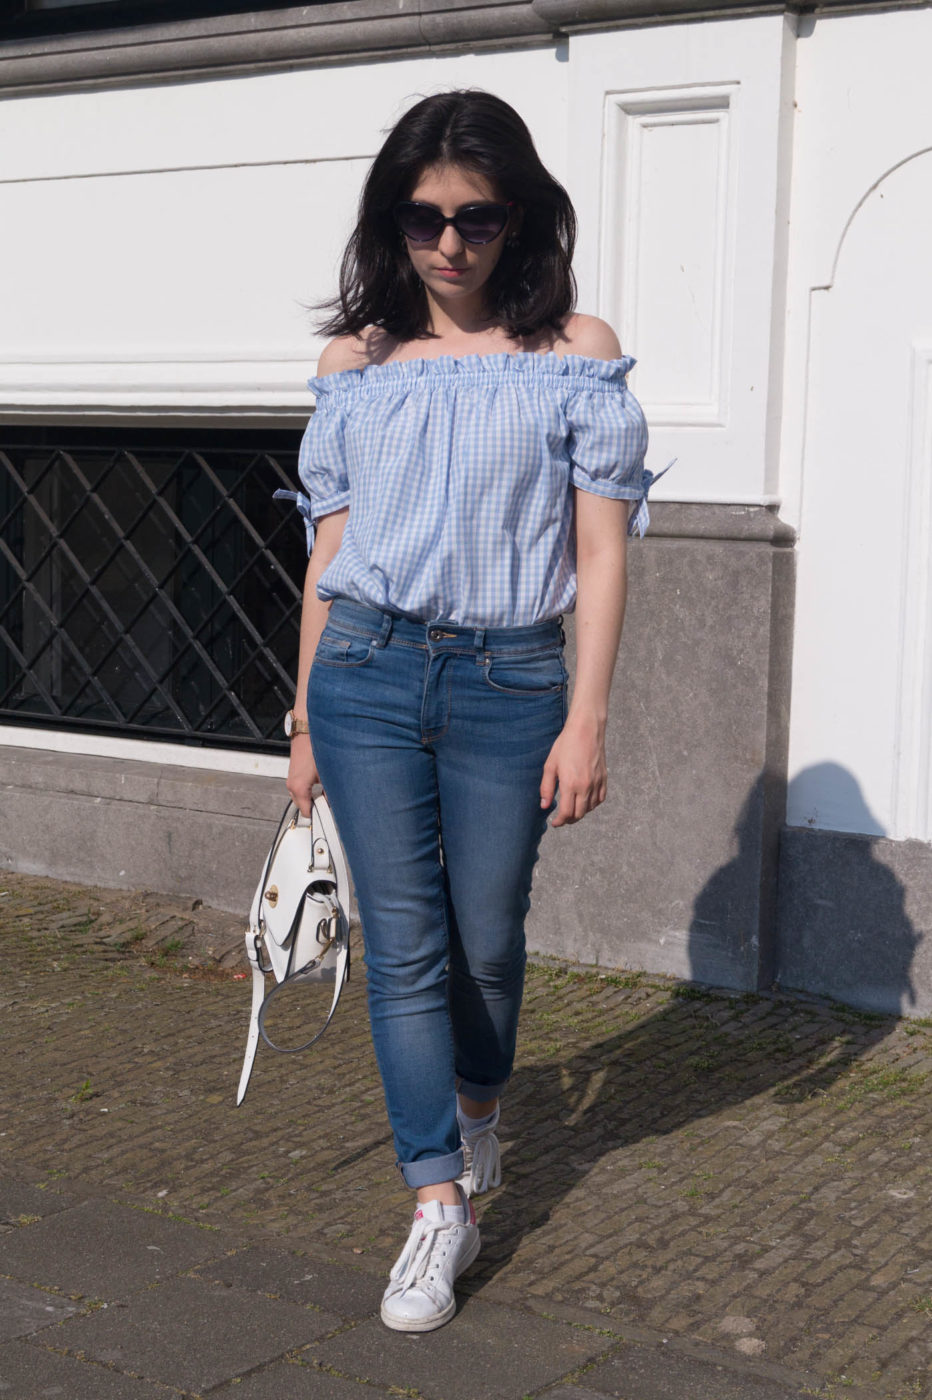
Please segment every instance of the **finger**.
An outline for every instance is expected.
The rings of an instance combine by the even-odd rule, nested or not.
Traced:
[[[293,788],[289,787],[288,790],[293,802],[294,802],[302,816],[306,818],[310,817],[311,811],[311,797],[309,792],[305,789]]]
[[[565,820],[566,824],[574,824],[581,820],[591,809],[590,794],[586,787],[573,793],[571,800],[568,805]]]
[[[575,798],[570,790],[564,790],[561,785],[557,811],[551,820],[551,826],[558,827],[564,824],[571,824],[575,819]]]
[[[582,795],[583,800],[577,800],[574,820],[578,821],[598,807],[605,799],[605,785]]]
[[[544,768],[540,788],[540,804],[543,809],[548,809],[552,806],[556,790],[557,780],[556,769],[548,764]]]

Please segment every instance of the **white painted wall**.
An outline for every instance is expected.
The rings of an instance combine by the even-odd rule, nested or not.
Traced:
[[[148,423],[263,418],[303,422],[313,405],[306,386],[321,346],[305,306],[334,292],[339,258],[353,221],[361,180],[387,129],[418,97],[443,88],[478,85],[505,94],[527,120],[545,162],[563,178],[567,163],[566,53],[551,47],[511,53],[466,54],[241,77],[14,98],[0,101],[0,215],[4,252],[0,270],[0,413],[12,420],[85,415],[92,421],[134,418]],[[283,759],[160,743],[0,725],[0,743],[279,775],[286,769]]]
[[[800,526],[788,820],[794,825],[932,840],[932,619],[929,602],[932,452],[932,284],[928,270],[932,237],[932,111],[927,83],[932,46],[932,14],[927,10],[818,19],[799,41],[783,449],[785,514]]]
[[[679,459],[662,492],[682,501],[765,503],[776,499],[780,382],[773,368],[782,365],[785,195],[784,178],[791,137],[793,30],[781,16],[591,33],[570,42],[570,149],[578,153],[602,149],[602,158],[574,161],[571,180],[582,227],[578,264],[581,298],[619,327],[624,344],[640,361],[630,380],[648,414],[655,460]]]
[[[11,417],[93,416],[302,419],[311,405],[304,384],[320,349],[303,306],[330,293],[363,174],[387,127],[416,96],[448,86],[482,85],[509,98],[529,121],[544,159],[568,186],[580,213],[579,304],[611,319],[640,363],[632,379],[652,422],[651,466],[680,459],[656,495],[684,501],[782,502],[781,515],[801,527],[788,819],[794,824],[932,838],[932,656],[929,563],[932,553],[932,310],[926,252],[932,241],[932,106],[928,98],[932,13],[921,9],[799,20],[771,16],[586,33],[557,48],[441,56],[271,74],[8,99],[0,103],[0,215],[5,255],[0,266],[0,411]],[[128,742],[59,735],[56,744],[107,753]],[[219,766],[237,766],[239,756],[210,755]],[[161,762],[163,745],[140,746]],[[0,729],[0,744],[24,732]]]
[[[74,411],[101,414],[301,416],[311,407],[304,385],[320,347],[304,307],[332,292],[362,177],[387,125],[418,95],[449,86],[481,85],[505,95],[526,117],[545,161],[568,186],[578,206],[582,234],[577,262],[581,308],[605,314],[640,361],[633,380],[653,423],[652,468],[681,459],[656,496],[686,500],[759,502],[773,499],[768,420],[772,342],[782,331],[773,290],[779,251],[775,220],[790,36],[782,19],[770,18],[575,36],[567,47],[422,58],[266,75],[11,99],[0,103],[0,212],[7,239],[5,313],[0,324],[0,409],[13,417]],[[32,268],[36,277],[12,275],[10,269]]]
[[[119,759],[134,762],[149,762],[179,767],[280,778],[283,783],[287,776],[288,762],[287,757],[232,749],[201,747],[144,738],[125,738],[106,735],[80,734],[41,727],[0,725],[0,747],[34,750],[47,753],[73,753]]]
[[[312,405],[305,384],[319,350],[305,306],[333,292],[339,256],[352,225],[361,179],[387,128],[418,96],[450,86],[482,86],[506,94],[534,131],[543,158],[561,175],[566,167],[566,65],[553,47],[518,52],[455,55],[244,77],[16,98],[0,101],[0,226],[4,230],[0,330],[0,412],[13,417],[74,408],[157,416],[159,410],[305,416]]]

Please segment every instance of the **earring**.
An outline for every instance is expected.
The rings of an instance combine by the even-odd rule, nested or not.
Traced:
[[[519,241],[518,235],[515,233],[508,236],[506,241],[506,245],[511,248],[517,248]]]

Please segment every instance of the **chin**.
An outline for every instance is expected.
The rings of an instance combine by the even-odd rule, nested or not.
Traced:
[[[467,293],[471,294],[479,289],[473,278],[467,274],[465,278],[450,282],[439,277],[436,282],[430,282],[431,291],[438,296],[447,296]]]

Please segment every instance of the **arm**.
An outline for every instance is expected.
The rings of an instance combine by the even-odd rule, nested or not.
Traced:
[[[307,690],[312,661],[329,612],[329,603],[318,598],[316,588],[318,580],[339,549],[349,509],[343,509],[322,518],[318,523],[314,545],[309,561],[305,579],[300,629],[298,669],[294,710],[298,718],[307,720]],[[312,786],[319,781],[309,734],[300,734],[292,737],[287,789],[303,815],[309,816]]]
[[[322,517],[318,522],[304,583],[299,640],[299,654],[294,711],[297,718],[307,720],[307,690],[312,661],[329,612],[329,603],[319,599],[316,590],[319,579],[339,550],[348,513],[348,507]],[[319,780],[309,735],[295,735],[291,741],[291,756],[286,784],[292,798],[304,816],[310,815],[311,789]],[[319,377],[356,366],[363,351],[356,337],[340,337],[327,343],[316,364]]]
[[[541,784],[541,806],[548,809],[559,786],[559,806],[550,824],[555,827],[577,821],[605,800],[607,784],[605,741],[609,695],[620,639],[626,599],[626,536],[629,502],[602,497],[574,487],[577,570],[576,637],[577,657],[574,691],[565,726],[547,758]],[[614,330],[600,318],[575,314],[565,324],[563,336],[569,351],[611,361],[621,356],[621,348]]]
[[[545,764],[541,786],[541,806],[548,809],[559,785],[559,805],[551,823],[555,827],[577,821],[605,800],[607,784],[605,742],[609,695],[621,634],[626,598],[626,532],[629,503],[575,490],[577,555],[577,596],[576,619],[577,659],[574,691],[565,726],[553,746]]]

